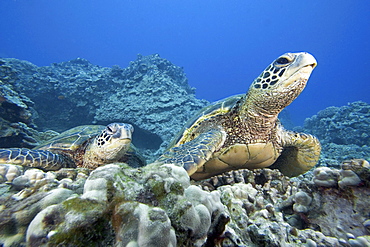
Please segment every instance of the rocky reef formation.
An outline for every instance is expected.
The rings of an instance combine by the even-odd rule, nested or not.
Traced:
[[[103,166],[91,172],[86,169],[63,169],[53,172],[46,172],[36,169],[30,169],[24,172],[22,167],[11,165],[0,165],[0,173],[2,181],[0,185],[0,243],[4,246],[147,246],[315,246],[368,246],[370,242],[370,210],[368,206],[368,197],[370,193],[370,164],[364,160],[351,160],[342,163],[341,170],[325,167],[320,167],[298,178],[288,179],[277,170],[265,169],[234,171],[199,182],[192,182],[184,169],[170,164],[153,163],[138,169],[119,163]]]
[[[341,160],[361,158],[370,160],[370,104],[360,101],[350,103],[346,106],[338,107],[328,107],[312,117],[305,120],[303,131],[313,134],[318,137],[322,145],[322,150],[321,165],[325,165],[337,167],[339,166]]]
[[[84,59],[78,58],[67,62],[57,63],[44,67],[38,67],[28,62],[15,59],[0,58],[0,78],[6,78],[7,85],[11,85],[19,95],[24,95],[29,107],[33,107],[33,121],[41,131],[51,129],[59,132],[83,124],[100,124],[105,125],[111,122],[126,122],[135,126],[134,144],[146,154],[150,154],[161,146],[160,152],[167,146],[171,139],[182,127],[186,120],[202,107],[209,103],[204,100],[195,99],[194,89],[189,86],[183,69],[154,54],[149,56],[140,56],[126,68],[115,66],[108,68],[97,66]]]
[[[37,145],[36,135],[37,131],[28,125],[32,126],[31,111],[31,107],[33,103],[30,99],[23,95],[20,95],[15,91],[8,85],[0,80],[0,147],[7,147],[11,146],[16,147],[24,147],[31,148]]]
[[[38,132],[34,123],[34,116],[38,114],[34,109],[34,102],[28,97],[14,88],[13,83],[14,83],[14,79],[17,75],[11,67],[7,66],[4,61],[0,60],[0,74],[3,74],[0,78],[0,147],[21,147],[32,148],[40,144],[44,140],[53,136],[53,132],[42,133]]]

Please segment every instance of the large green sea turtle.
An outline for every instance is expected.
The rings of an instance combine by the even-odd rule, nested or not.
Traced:
[[[295,99],[303,90],[311,73],[317,64],[313,56],[305,52],[299,53],[287,53],[279,57],[268,66],[254,81],[245,95],[239,95],[230,97],[215,103],[201,110],[194,118],[189,121],[170,147],[157,161],[171,163],[184,167],[193,179],[198,180],[206,178],[232,170],[246,168],[251,169],[269,167],[276,167],[284,174],[288,176],[296,176],[305,172],[314,167],[320,156],[321,147],[318,139],[311,135],[289,131],[283,128],[278,119],[278,114]]]
[[[61,168],[84,167],[94,169],[102,165],[115,162],[125,162],[135,167],[145,165],[145,159],[139,154],[131,143],[133,129],[132,125],[124,123],[112,123],[106,126],[96,125],[85,125],[76,127],[66,131],[48,141],[40,146],[33,149],[19,148],[0,149],[0,164],[13,164],[38,168],[45,170],[57,170]]]

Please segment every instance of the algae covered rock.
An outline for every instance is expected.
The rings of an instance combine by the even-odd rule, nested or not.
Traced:
[[[151,164],[141,169],[134,169],[124,164],[117,163],[100,167],[92,172],[86,179],[75,174],[73,178],[76,184],[82,182],[83,192],[77,188],[67,187],[59,176],[69,170],[50,172],[56,175],[47,181],[41,179],[39,183],[30,188],[26,188],[11,196],[9,203],[4,203],[0,218],[9,220],[1,222],[0,241],[4,244],[27,244],[33,246],[83,246],[96,244],[103,246],[200,246],[207,242],[212,242],[222,234],[228,217],[224,206],[220,200],[220,193],[216,191],[208,192],[190,184],[190,179],[183,168],[172,165]],[[26,193],[24,197],[19,196]],[[12,228],[13,232],[8,231]]]

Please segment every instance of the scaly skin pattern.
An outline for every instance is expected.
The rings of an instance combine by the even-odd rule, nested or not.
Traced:
[[[190,121],[171,149],[170,149],[157,160],[166,163],[174,163],[185,168],[190,176],[197,181],[231,170],[246,168],[251,169],[268,167],[277,162],[277,167],[287,175],[296,176],[305,172],[314,166],[318,162],[320,151],[320,145],[317,139],[310,135],[293,133],[284,129],[278,121],[278,114],[296,98],[303,90],[313,69],[316,65],[316,59],[311,55],[302,51],[302,53],[287,53],[279,57],[264,70],[254,81],[245,96],[234,96],[226,99],[204,109],[195,118]],[[204,148],[207,144],[211,146],[207,159],[193,151],[200,147]],[[212,133],[212,141],[208,142],[203,139],[208,133]]]
[[[320,156],[321,150],[321,146],[319,141],[316,137],[309,134],[302,133],[298,133],[291,131],[287,131],[281,125],[277,134],[279,139],[284,147],[283,151],[283,155],[280,155],[277,161],[273,164],[273,168],[279,169],[283,174],[291,177],[296,176],[308,171],[316,165]]]
[[[46,170],[56,170],[60,169],[64,167],[72,167],[73,163],[65,156],[45,150],[32,150],[24,148],[12,148],[8,149],[0,149],[0,163],[5,163],[9,164],[20,165],[29,167],[42,168]]]

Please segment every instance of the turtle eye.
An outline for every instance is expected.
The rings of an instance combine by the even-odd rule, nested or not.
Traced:
[[[118,128],[117,129],[117,124],[113,123],[114,124],[110,124],[106,126],[106,130],[107,134],[112,135],[116,133]]]
[[[283,57],[280,58],[275,61],[279,64],[283,64],[282,65],[286,64],[290,62],[287,58]]]
[[[293,61],[290,57],[282,56],[275,60],[274,65],[277,67],[283,67],[289,64]]]
[[[113,131],[111,127],[109,126],[106,127],[106,132],[109,134],[113,133]]]

